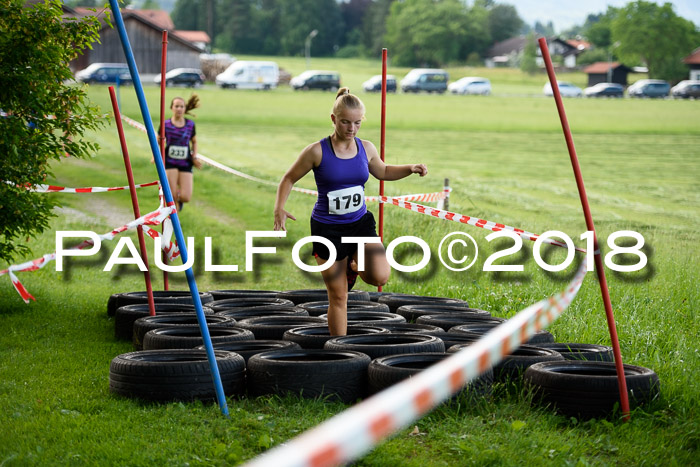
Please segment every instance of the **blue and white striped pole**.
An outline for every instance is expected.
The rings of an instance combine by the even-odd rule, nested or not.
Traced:
[[[174,202],[157,141],[155,132],[136,65],[132,50],[126,31],[120,9],[118,5],[118,0],[109,0],[110,6],[113,12],[114,19],[127,61],[147,132],[154,160],[167,205],[172,206]],[[226,400],[207,324],[193,271],[190,266],[185,272],[197,315],[199,325],[206,351],[220,409],[225,416],[229,416]],[[183,264],[188,262],[188,254],[184,237],[177,212],[173,212],[171,218],[173,229],[180,251]]]

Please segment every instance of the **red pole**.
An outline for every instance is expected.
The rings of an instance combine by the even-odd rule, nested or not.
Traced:
[[[165,147],[166,145],[164,120],[165,122],[165,92],[166,82],[165,77],[167,65],[167,54],[168,34],[167,30],[162,30],[162,45],[161,68],[161,78],[160,115],[159,142],[160,145],[161,155],[164,164],[165,162]],[[164,290],[169,290],[168,272],[163,269]],[[162,251],[162,258],[163,264],[167,264],[168,260],[167,255]],[[165,227],[165,223],[163,223],[163,230]]]
[[[381,95],[381,114],[380,147],[380,157],[383,163],[385,160],[385,134],[386,112],[386,90],[387,68],[387,48],[382,48],[382,72]],[[379,214],[378,218],[379,228],[379,235],[383,243],[384,235],[383,229],[384,225],[384,203],[380,202],[379,205]],[[384,197],[384,180],[379,180],[379,195]],[[382,292],[382,286],[378,286],[378,291]]]
[[[596,234],[595,229],[573,140],[561,97],[545,37],[538,40],[545,63],[564,134],[577,185],[587,227],[587,230],[593,232],[593,251],[596,269],[605,309],[609,332],[611,338],[617,374],[621,407],[624,419],[629,420],[630,410],[623,364],[610,297],[603,265],[603,261]]]
[[[120,112],[117,101],[114,87],[110,85],[109,91],[120,141],[126,171],[135,219],[140,218],[140,212],[131,165],[122,125]],[[155,310],[153,294],[149,271],[147,269],[144,273],[148,299],[149,310],[150,316],[155,316]],[[142,226],[138,226],[137,231],[141,254],[144,263],[148,268],[148,260]]]

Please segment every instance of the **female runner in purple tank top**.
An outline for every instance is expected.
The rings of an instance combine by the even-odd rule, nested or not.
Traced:
[[[188,119],[184,116],[199,105],[198,95],[194,94],[186,101],[180,97],[175,97],[171,102],[172,117],[165,122],[165,136],[166,140],[165,157],[165,164],[166,172],[173,196],[178,204],[178,211],[182,211],[183,205],[191,200],[193,189],[193,178],[192,167],[201,168],[201,162],[197,157],[197,145],[195,125],[194,121]]]
[[[381,159],[374,145],[370,142],[356,137],[365,114],[365,107],[361,100],[344,87],[338,91],[331,115],[334,130],[333,134],[306,147],[282,178],[278,187],[274,213],[274,230],[286,230],[285,219],[297,220],[284,207],[294,184],[309,172],[313,170],[318,190],[318,198],[311,216],[311,235],[326,238],[336,250],[335,262],[322,273],[329,297],[328,318],[330,335],[345,335],[347,331],[347,298],[358,274],[367,285],[380,286],[386,284],[390,275],[390,269],[383,246],[376,233],[374,217],[366,208],[364,197],[364,186],[370,174],[380,180],[398,180],[415,173],[424,176],[428,173],[425,164],[387,165]],[[326,263],[332,254],[323,242],[313,242],[313,253],[319,265]],[[341,237],[366,237],[367,241],[351,243],[342,242]]]

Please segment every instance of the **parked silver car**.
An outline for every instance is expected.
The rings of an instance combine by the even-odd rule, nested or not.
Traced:
[[[582,97],[583,91],[578,87],[568,82],[561,81],[557,81],[558,88],[561,96],[564,97]],[[543,88],[543,92],[545,96],[553,96],[552,86],[548,81]]]
[[[454,82],[449,84],[448,89],[451,93],[464,95],[468,94],[485,95],[491,95],[491,84],[488,79],[479,77],[464,77]]]
[[[696,99],[700,98],[700,80],[683,80],[671,89],[671,93],[674,98],[694,98]]]

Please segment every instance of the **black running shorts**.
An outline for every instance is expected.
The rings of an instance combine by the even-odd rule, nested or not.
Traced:
[[[341,237],[377,237],[376,229],[376,225],[373,214],[368,210],[363,217],[354,222],[343,224],[329,224],[323,223],[311,218],[310,223],[311,231],[311,235],[323,237],[329,240],[335,247],[337,255],[335,261],[339,261],[349,257],[352,258],[357,250],[357,243],[341,243]],[[313,242],[313,255],[327,261],[330,255],[328,249],[323,243]]]

